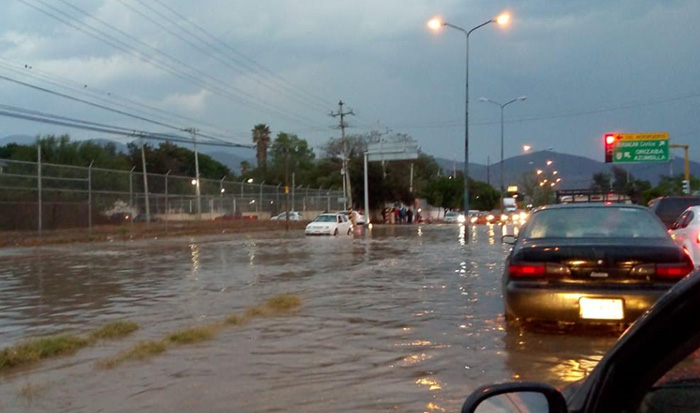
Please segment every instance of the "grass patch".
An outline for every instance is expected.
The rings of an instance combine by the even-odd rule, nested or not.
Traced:
[[[244,316],[234,314],[228,316],[224,321],[228,324],[237,326],[245,324],[247,320]]]
[[[212,339],[216,332],[216,326],[204,326],[202,327],[194,327],[188,328],[172,333],[167,336],[167,341],[176,344],[192,344]]]
[[[187,328],[168,334],[163,340],[141,342],[129,350],[120,353],[113,357],[98,362],[97,366],[101,368],[113,368],[128,360],[142,360],[164,352],[172,345],[185,345],[203,342],[214,338],[219,329],[227,325],[239,326],[248,323],[252,318],[278,315],[296,309],[303,303],[297,295],[284,294],[269,298],[263,304],[250,307],[242,314],[231,314],[222,321],[208,325]],[[98,337],[98,332],[104,330],[105,336],[99,334],[99,338],[111,337],[109,332],[113,329],[121,332],[127,330],[127,328],[108,325],[94,332],[93,336]],[[121,335],[125,335],[139,327],[133,323],[132,330]]]
[[[301,298],[295,295],[289,294],[283,294],[281,295],[275,296],[268,299],[265,304],[269,309],[275,312],[286,312],[301,306]]]
[[[137,323],[129,321],[116,321],[104,325],[90,334],[90,338],[94,340],[101,339],[107,339],[111,340],[124,337],[139,329],[139,325]]]
[[[262,305],[258,305],[258,306],[249,307],[246,311],[245,313],[245,317],[249,318],[262,317],[269,315],[270,311],[267,307]]]
[[[162,353],[166,351],[167,345],[164,341],[158,340],[141,341],[130,349],[117,355],[117,356],[97,362],[98,367],[108,369],[113,368],[122,363],[129,360],[142,360]]]
[[[4,349],[0,353],[0,371],[15,367],[31,364],[43,359],[64,355],[71,354],[82,348],[91,344],[91,340],[85,337],[68,335],[61,335],[57,336],[51,336],[29,340]]]

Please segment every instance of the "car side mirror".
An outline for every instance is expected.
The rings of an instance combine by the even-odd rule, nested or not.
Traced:
[[[568,409],[563,395],[553,386],[543,383],[517,382],[483,386],[474,391],[466,400],[462,408],[462,413],[512,412],[534,412],[567,413]]]
[[[512,245],[516,243],[517,238],[516,236],[512,234],[510,234],[502,236],[502,242],[506,244]]]

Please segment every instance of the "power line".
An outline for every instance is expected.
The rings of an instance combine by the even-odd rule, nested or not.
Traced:
[[[178,18],[186,22],[221,46],[248,62],[250,64],[243,62],[230,54],[226,55],[232,60],[236,62],[240,65],[250,70],[258,73],[262,72],[273,78],[283,89],[293,91],[293,89],[319,102],[324,107],[333,103],[329,100],[318,96],[299,87],[294,85],[257,62],[221,40],[205,29],[195,23],[160,0],[152,0],[174,15]],[[173,24],[180,27],[182,31],[187,31],[175,21],[156,11],[142,0],[135,0],[152,10],[162,17],[167,19]],[[193,36],[199,39],[206,44],[223,54],[220,49],[208,42],[188,31]]]
[[[169,73],[197,84],[213,92],[233,100],[253,107],[261,111],[270,111],[285,119],[304,122],[314,122],[303,117],[268,104],[259,104],[240,96],[234,94],[227,90],[171,66],[151,54],[161,55],[187,68],[202,77],[211,79],[227,88],[254,99],[255,97],[201,71],[184,62],[148,45],[112,26],[82,11],[92,18],[104,24],[135,42],[149,48],[152,54],[136,50],[130,45],[99,29],[76,18],[55,7],[47,4],[42,0],[32,0],[42,4],[45,8],[30,3],[26,0],[18,0],[24,4],[65,24],[89,36],[159,68]],[[89,31],[44,9],[50,9],[70,19],[75,19],[80,24],[90,29]]]
[[[88,96],[97,100],[103,102],[132,110],[144,110],[158,112],[166,115],[150,115],[161,119],[165,119],[170,122],[175,118],[180,122],[186,121],[188,126],[192,123],[202,123],[217,128],[217,127],[189,117],[169,112],[161,109],[128,99],[112,92],[108,92],[90,87],[59,76],[52,75],[48,73],[27,65],[15,67],[10,64],[1,62],[8,60],[0,58],[0,67],[18,74],[24,76],[55,86],[66,89],[72,92]],[[224,133],[218,133],[209,131],[208,133],[214,135],[218,135],[223,138],[230,138]],[[127,104],[120,103],[113,100],[115,99],[127,102]],[[183,125],[179,129],[187,127]],[[102,95],[95,92],[100,92]],[[142,109],[135,108],[136,106]]]
[[[696,98],[700,97],[700,93],[693,93],[666,98],[662,98],[641,102],[636,102],[605,108],[579,111],[556,114],[509,119],[504,121],[506,123],[517,123],[562,118],[582,116],[631,109],[653,105],[667,103]],[[401,128],[412,129],[441,128],[445,128],[463,126],[463,122],[455,121],[438,121],[421,124],[407,125],[402,125]],[[500,121],[481,121],[469,123],[472,125],[489,125],[500,124]]]
[[[9,105],[0,105],[0,116],[22,119],[42,123],[51,124],[121,136],[133,136],[141,138],[191,144],[192,140],[183,137],[178,135],[134,130],[121,127],[97,123],[79,119],[66,117],[48,113],[16,107]],[[247,148],[251,148],[251,145],[245,145],[228,142],[197,141],[197,144],[226,147]]]
[[[98,108],[126,116],[149,123],[175,130],[182,130],[181,127],[176,126],[161,122],[128,112],[110,107],[73,96],[68,95],[63,93],[54,91],[50,89],[34,85],[5,76],[0,75],[0,79],[6,80],[10,82],[31,88],[43,92],[74,101],[82,103]],[[228,142],[219,138],[203,134],[199,135],[214,140],[224,142]],[[246,146],[241,144],[236,144],[240,146]]]

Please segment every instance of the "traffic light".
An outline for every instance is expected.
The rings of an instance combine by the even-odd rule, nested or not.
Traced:
[[[613,163],[613,151],[618,139],[617,135],[613,134],[605,134],[604,138],[605,152],[605,163]]]
[[[690,188],[690,181],[688,180],[683,180],[682,183],[683,194],[689,195],[691,193]]]

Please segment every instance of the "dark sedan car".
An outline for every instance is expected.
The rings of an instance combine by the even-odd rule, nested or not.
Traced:
[[[502,412],[610,413],[637,412],[641,413],[668,412],[680,413],[700,411],[700,324],[700,269],[677,284],[628,330],[598,364],[587,378],[567,388],[562,392],[548,384],[532,382],[518,382],[482,386],[474,391],[464,403],[462,413]]]
[[[692,261],[671,239],[660,220],[646,208],[627,205],[572,204],[547,206],[535,211],[522,229],[506,262],[503,279],[503,289],[506,319],[518,319],[522,321],[583,323],[627,324],[632,322],[647,310],[675,283],[693,270]]]

